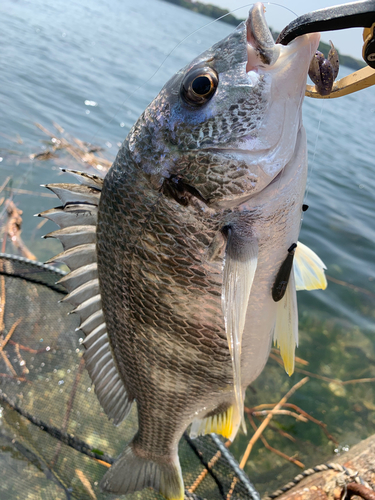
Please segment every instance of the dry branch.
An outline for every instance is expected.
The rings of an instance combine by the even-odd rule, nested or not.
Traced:
[[[72,139],[73,144],[64,137],[58,137],[39,123],[34,123],[38,128],[51,138],[52,145],[50,150],[37,154],[31,155],[30,158],[41,160],[50,159],[51,155],[55,156],[55,152],[59,150],[64,150],[79,162],[89,165],[102,172],[106,172],[111,166],[112,162],[109,160],[101,156],[96,154],[102,148],[88,144],[76,138]],[[64,129],[54,122],[55,127],[59,132],[60,134],[64,133]]]
[[[8,199],[6,202],[6,206],[7,220],[4,226],[3,246],[2,251],[6,250],[5,249],[5,244],[7,236],[15,248],[26,258],[30,260],[37,260],[35,255],[29,250],[23,241],[21,237],[22,217],[22,210],[18,209],[12,200]]]
[[[307,376],[291,388],[288,392],[280,401],[270,412],[257,430],[254,434],[250,440],[243,456],[240,463],[240,468],[244,468],[253,447],[256,442],[265,429],[275,413],[280,409],[293,394],[309,380]]]
[[[287,410],[281,410],[281,409],[274,412],[274,415],[286,415],[294,417],[297,420],[299,420],[303,422],[307,422],[309,420],[303,416],[291,411]],[[256,411],[251,413],[255,416],[265,416],[269,414],[272,410],[260,410],[262,411]]]
[[[0,341],[0,352],[2,352],[4,348],[13,334],[18,325],[20,324],[23,319],[24,318],[19,318],[19,319],[15,321],[5,338],[5,339]]]
[[[293,463],[298,466],[298,467],[303,468],[305,467],[303,463],[299,461],[292,457],[290,457],[284,453],[271,446],[264,437],[265,436],[261,435],[260,438],[264,446],[270,451],[280,456],[286,460]],[[248,415],[249,420],[255,432],[256,432],[258,428],[257,427],[251,415]]]
[[[75,471],[80,480],[85,488],[89,494],[89,495],[93,500],[97,500],[97,498],[93,490],[90,482],[82,471],[78,469],[75,469]]]

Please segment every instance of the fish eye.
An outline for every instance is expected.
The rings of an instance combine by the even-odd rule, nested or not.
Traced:
[[[193,70],[186,75],[182,83],[181,90],[181,95],[185,102],[194,106],[201,106],[210,100],[216,91],[218,84],[218,75],[211,67],[200,67]]]

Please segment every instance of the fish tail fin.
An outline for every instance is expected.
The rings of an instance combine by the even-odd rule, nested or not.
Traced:
[[[107,492],[119,494],[127,494],[141,490],[147,487],[151,487],[157,491],[168,500],[184,500],[184,485],[177,450],[173,457],[163,457],[159,460],[156,459],[150,460],[144,457],[145,452],[140,453],[141,450],[137,451],[137,446],[133,440],[106,473],[103,478],[100,484],[101,489]]]

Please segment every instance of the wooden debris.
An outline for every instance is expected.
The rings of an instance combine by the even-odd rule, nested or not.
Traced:
[[[0,352],[3,352],[3,350],[6,345],[13,334],[18,325],[20,324],[23,319],[24,318],[19,318],[19,319],[15,321],[5,338],[0,340]]]
[[[329,383],[333,383],[339,385],[345,385],[363,383],[368,383],[375,382],[375,377],[371,378],[367,378],[355,379],[344,381],[337,379],[331,378],[316,374],[306,370],[300,369],[296,367],[294,371],[307,376],[313,378]],[[284,365],[282,360],[271,352],[270,354],[270,358],[275,360],[279,364],[283,367]]]
[[[332,462],[343,466],[349,470],[349,475],[330,469],[310,475],[299,482],[287,491],[275,497],[272,495],[264,498],[277,498],[277,500],[342,500],[346,500],[353,495],[361,495],[358,497],[367,500],[374,500],[375,476],[375,435],[374,435],[352,447],[350,451],[341,454],[332,458]],[[362,479],[366,484],[359,485]]]
[[[298,389],[308,382],[308,377],[305,377],[291,388],[285,396],[281,399],[279,403],[274,406],[260,426],[254,434],[250,440],[243,456],[240,463],[240,468],[243,469],[248,459],[254,445],[261,435],[274,415],[286,402]]]
[[[327,280],[339,285],[349,288],[357,292],[360,292],[364,294],[368,295],[372,297],[375,297],[374,293],[368,290],[363,288],[332,277],[333,276],[326,275]]]
[[[266,428],[273,417],[282,407],[293,394],[310,379],[306,377],[293,386],[281,400],[274,407],[268,414],[259,427],[255,432],[251,438],[248,444],[244,454],[240,462],[239,466],[242,470],[246,464],[254,445],[262,435],[263,432]],[[231,500],[235,487],[238,481],[236,476],[233,481],[230,489],[227,496],[227,500]]]
[[[3,242],[2,251],[5,252],[5,244],[8,237],[14,247],[21,255],[30,260],[37,260],[35,255],[29,250],[23,241],[21,237],[22,217],[22,210],[18,209],[12,200],[8,199],[5,203],[6,209],[7,219],[2,229],[3,231]]]
[[[97,500],[97,498],[93,490],[90,482],[82,471],[78,469],[75,469],[75,471],[80,480],[89,494],[89,495],[93,500]]]
[[[337,440],[329,433],[327,429],[327,425],[321,421],[313,417],[296,405],[291,403],[286,403],[282,406],[285,407],[290,408],[296,411],[299,415],[312,422],[320,426],[326,435],[328,439],[334,443],[335,445],[339,444]],[[250,409],[249,408],[245,408],[246,413],[250,416],[258,416],[259,410],[263,410],[265,408],[273,408],[275,404],[271,403],[265,403],[267,404],[262,404]],[[293,437],[283,431],[281,431],[283,435],[288,438],[295,441]],[[280,429],[273,429],[275,430],[280,432]]]
[[[41,160],[45,160],[57,157],[56,153],[60,150],[64,150],[79,162],[92,167],[101,172],[106,173],[112,165],[112,161],[109,160],[98,154],[96,154],[102,150],[100,147],[85,143],[77,138],[72,138],[69,140],[65,137],[58,137],[39,123],[34,124],[43,132],[51,138],[50,149],[37,154],[30,155],[30,159]],[[58,124],[54,123],[53,125],[58,131],[60,135],[64,134],[64,129]]]
[[[272,348],[271,351],[270,357],[271,357],[274,359],[277,357],[281,360],[280,350],[277,348]],[[309,365],[309,362],[297,356],[295,356],[295,361],[297,364],[301,364],[305,366]],[[271,354],[274,355],[272,356],[271,355]]]
[[[262,434],[260,438],[263,444],[267,449],[276,454],[280,456],[286,460],[291,462],[298,466],[298,467],[303,468],[305,467],[303,463],[296,459],[292,457],[290,457],[284,453],[269,445],[269,444],[266,440]],[[254,421],[250,414],[248,416],[249,420],[255,432],[258,430]]]

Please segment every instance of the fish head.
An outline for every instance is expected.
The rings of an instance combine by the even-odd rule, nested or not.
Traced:
[[[144,126],[142,134],[138,134],[138,146],[130,140],[130,148],[134,155],[139,157],[141,166],[159,188],[165,180],[177,176],[196,189],[210,206],[236,206],[263,189],[276,177],[289,161],[294,153],[298,130],[301,126],[301,110],[309,65],[318,45],[320,36],[316,33],[298,37],[287,46],[276,44],[265,20],[263,3],[256,3],[250,11],[248,19],[240,24],[235,31],[206,51],[173,76],[142,116]]]

